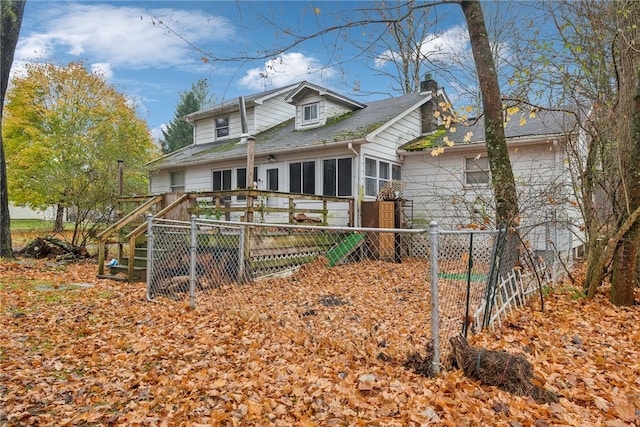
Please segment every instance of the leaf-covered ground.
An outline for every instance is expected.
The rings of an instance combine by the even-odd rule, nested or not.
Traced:
[[[529,397],[514,396],[464,377],[460,370],[449,369],[436,378],[424,378],[404,368],[399,353],[385,358],[364,339],[361,346],[350,334],[332,333],[318,337],[286,324],[277,313],[266,314],[202,304],[191,310],[186,302],[163,299],[158,304],[146,301],[144,285],[95,279],[96,265],[90,263],[62,266],[44,261],[22,261],[16,262],[0,261],[0,425],[166,425],[170,426],[227,425],[392,425],[619,426],[636,425],[640,408],[640,308],[613,308],[602,294],[592,301],[581,300],[574,289],[564,285],[548,295],[544,313],[528,308],[513,313],[498,331],[478,334],[469,341],[476,346],[525,354],[533,365],[538,384],[556,392],[561,398],[556,404],[538,404]],[[413,273],[399,274],[396,269],[394,278],[412,280]],[[350,279],[358,287],[358,275],[350,270]]]

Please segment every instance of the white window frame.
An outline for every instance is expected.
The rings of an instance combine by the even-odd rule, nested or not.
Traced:
[[[400,180],[402,176],[402,165],[385,160],[376,159],[371,157],[365,157],[365,168],[364,172],[365,180],[365,196],[372,197],[376,197],[385,184],[386,183],[392,180]],[[367,169],[367,162],[375,162],[375,171],[373,175]],[[371,194],[371,186],[375,187],[375,194]]]
[[[218,117],[214,119],[216,140],[217,139],[229,138],[230,134],[229,119],[228,115],[224,117]]]
[[[485,154],[481,156],[468,156],[463,158],[463,165],[464,183],[465,187],[487,187],[491,184],[491,179],[488,158]],[[471,180],[470,177],[478,177]],[[484,168],[486,162],[486,169]],[[472,168],[469,166],[475,166]]]
[[[292,183],[295,182],[300,185],[300,192],[295,194],[301,194],[316,195],[318,178],[317,176],[318,170],[317,162],[314,160],[311,161],[305,160],[295,161],[289,163],[288,173],[289,179],[289,191],[293,193],[292,188],[293,187]],[[291,166],[296,164],[300,166],[300,176],[293,176],[291,172]],[[306,178],[310,179],[305,179],[305,167],[313,167],[313,172],[312,176]],[[305,187],[313,187],[313,192],[305,191]]]
[[[301,110],[301,123],[304,125],[310,124],[314,124],[319,122],[319,102],[313,102],[306,104],[302,105]],[[312,112],[315,110],[315,117],[311,117],[307,118],[307,111]]]
[[[178,171],[174,171],[169,173],[170,181],[170,192],[185,192],[185,176],[186,174],[184,170],[180,170]]]
[[[321,188],[320,190],[322,195],[337,197],[353,197],[353,168],[355,167],[355,163],[352,157],[341,157],[335,158],[331,158],[323,159],[320,167],[322,176],[320,182]],[[326,167],[326,162],[334,162],[335,174],[331,183],[328,182],[328,179]],[[347,194],[341,194],[340,190],[346,188],[347,190]],[[347,185],[341,186],[340,183],[345,183],[344,179],[348,179]],[[348,174],[343,174],[348,170]],[[348,169],[346,165],[348,160]]]

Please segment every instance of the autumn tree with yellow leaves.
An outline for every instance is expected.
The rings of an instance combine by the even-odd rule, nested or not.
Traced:
[[[9,196],[14,203],[35,208],[57,207],[57,226],[61,227],[62,213],[66,209],[75,221],[75,227],[72,244],[83,244],[97,221],[107,221],[111,216],[114,201],[119,192],[119,159],[124,161],[123,195],[144,194],[147,190],[147,175],[143,166],[157,154],[146,122],[138,118],[130,100],[120,93],[99,74],[88,72],[82,63],[72,62],[65,66],[50,64],[32,64],[27,66],[25,76],[16,78],[7,94],[3,132],[6,156]]]

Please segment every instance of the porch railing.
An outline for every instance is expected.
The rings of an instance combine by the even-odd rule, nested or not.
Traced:
[[[295,194],[282,192],[244,189],[244,190],[209,191],[178,193],[166,193],[161,195],[123,198],[118,199],[121,215],[120,219],[97,236],[98,244],[98,274],[103,275],[108,244],[116,244],[118,262],[122,261],[124,253],[124,245],[128,245],[128,277],[132,280],[134,267],[133,256],[137,242],[146,231],[147,227],[146,216],[151,213],[154,217],[188,221],[191,215],[208,218],[254,222],[264,222],[265,217],[274,214],[286,215],[286,223],[293,224],[310,220],[317,224],[328,224],[332,213],[329,204],[338,204],[345,217],[345,226],[354,226],[354,198]],[[265,200],[287,200],[271,207]]]

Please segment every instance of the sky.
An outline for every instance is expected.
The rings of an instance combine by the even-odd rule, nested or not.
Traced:
[[[393,95],[389,76],[393,52],[380,46],[371,46],[376,32],[361,28],[328,33],[291,47],[282,53],[277,50],[292,43],[291,32],[305,35],[363,14],[354,10],[373,6],[373,2],[282,1],[49,1],[27,0],[12,72],[18,76],[28,62],[48,62],[61,65],[81,60],[89,70],[100,74],[135,103],[138,116],[146,121],[155,139],[161,137],[161,129],[173,119],[180,94],[190,90],[193,83],[206,77],[216,103],[305,80],[330,88],[362,102]],[[449,54],[472,61],[466,28],[461,23],[462,15],[455,9],[443,7],[438,13],[439,29],[425,38],[425,46],[443,57]],[[440,81],[448,92],[455,93],[455,87],[447,89],[447,81]]]

